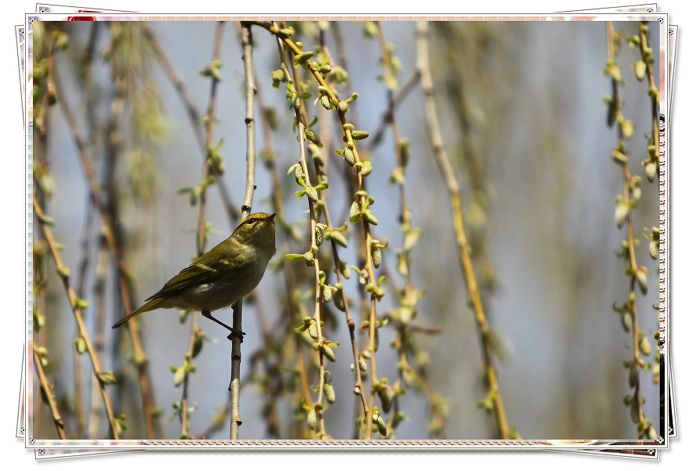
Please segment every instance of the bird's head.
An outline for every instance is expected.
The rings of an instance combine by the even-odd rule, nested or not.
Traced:
[[[270,251],[273,255],[275,251],[275,227],[274,222],[275,214],[269,214],[260,212],[251,214],[245,218],[233,232],[233,236],[241,242],[247,244],[253,245],[257,249],[265,251]]]

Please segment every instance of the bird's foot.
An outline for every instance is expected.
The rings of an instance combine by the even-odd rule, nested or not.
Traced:
[[[231,332],[227,337],[228,340],[233,340],[233,338],[238,338],[243,343],[245,332],[241,331],[231,331]]]

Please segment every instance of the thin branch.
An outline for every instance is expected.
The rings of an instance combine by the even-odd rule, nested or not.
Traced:
[[[105,385],[108,378],[113,380],[113,374],[103,371],[84,322],[83,315],[81,307],[84,303],[71,288],[69,281],[70,270],[64,264],[60,254],[59,247],[49,226],[51,220],[45,214],[35,193],[33,199],[34,214],[38,220],[43,235],[55,264],[56,270],[63,283],[65,293],[71,308],[79,333],[78,343],[84,344],[84,349],[88,354],[92,367],[93,373],[99,385],[106,414],[110,427],[112,437],[116,439],[120,438],[120,429],[115,417],[110,398]]]
[[[241,41],[245,74],[246,94],[246,112],[245,116],[246,132],[246,185],[241,210],[241,219],[247,217],[251,212],[255,187],[255,163],[256,159],[255,144],[254,104],[255,86],[253,71],[252,33],[250,24],[241,22]],[[242,334],[231,336],[232,345],[231,364],[230,399],[231,406],[230,427],[230,438],[236,441],[239,437],[239,429],[242,424],[242,419],[240,413],[240,374]],[[233,306],[233,333],[242,333],[242,299]]]
[[[397,91],[393,93],[385,111],[382,115],[380,122],[371,134],[372,137],[368,144],[368,152],[373,153],[383,140],[385,129],[391,125],[391,116],[405,100],[410,93],[420,82],[420,74],[418,70],[414,70],[406,81],[404,81]]]
[[[184,107],[192,128],[206,159],[208,149],[205,136],[201,126],[201,116],[185,86],[185,84],[165,53],[148,24],[144,22],[142,26],[144,34],[152,49],[163,69],[176,91],[180,100]],[[239,212],[232,200],[224,179],[217,179],[217,186],[231,226],[235,227],[239,216]]]
[[[191,312],[191,332],[188,342],[188,348],[185,356],[184,375],[182,383],[182,392],[180,404],[181,438],[189,438],[189,407],[188,403],[189,395],[189,364],[197,354],[197,346],[202,338],[202,331],[197,322],[197,312]],[[211,150],[213,144],[213,133],[216,117],[216,102],[219,79],[216,75],[212,74],[211,79],[209,101],[205,121],[206,133],[204,147]],[[202,183],[202,188],[198,200],[198,218],[196,236],[196,258],[204,254],[206,245],[206,195],[207,187],[206,183]],[[224,23],[219,21],[216,26],[211,64],[215,64],[220,58],[220,53]],[[205,182],[209,179],[212,168],[212,162],[206,157],[202,170],[201,182]]]
[[[646,339],[640,331],[635,289],[639,288],[642,294],[646,294],[646,268],[639,265],[636,257],[635,240],[632,217],[632,209],[636,207],[639,196],[639,177],[632,175],[629,167],[625,140],[632,137],[635,124],[625,118],[622,109],[621,85],[622,77],[616,58],[620,48],[622,33],[615,30],[612,22],[607,22],[608,56],[605,72],[611,78],[612,96],[609,102],[608,126],[616,125],[617,135],[617,142],[612,154],[614,162],[621,167],[624,182],[622,198],[618,198],[615,214],[618,227],[625,226],[625,239],[622,243],[621,256],[625,259],[626,273],[629,278],[629,288],[626,300],[621,307],[613,306],[623,317],[623,325],[628,332],[631,326],[632,359],[624,365],[629,371],[629,385],[633,390],[633,395],[624,400],[630,408],[633,422],[637,425],[639,437],[655,438],[656,432],[651,422],[645,415],[643,406],[644,400],[641,394],[640,369],[648,367],[640,352],[642,345],[648,355],[648,342],[644,345]]]
[[[448,191],[451,203],[454,234],[460,253],[460,262],[464,278],[465,285],[473,308],[474,316],[478,330],[486,381],[489,387],[489,403],[492,403],[500,438],[511,438],[511,430],[507,420],[493,359],[489,322],[484,312],[471,258],[469,245],[463,217],[463,210],[459,186],[446,152],[434,97],[434,92],[430,69],[427,36],[428,27],[427,22],[421,20],[418,24],[417,61],[417,67],[420,72],[425,98],[426,116],[432,149]]]
[[[33,360],[39,382],[39,386],[43,397],[50,411],[59,439],[64,440],[68,438],[65,431],[65,425],[58,408],[53,392],[53,388],[44,369],[41,356],[39,354],[38,347],[32,346],[33,356]]]

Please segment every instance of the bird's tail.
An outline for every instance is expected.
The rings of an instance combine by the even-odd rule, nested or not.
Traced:
[[[121,326],[128,322],[132,318],[142,313],[156,309],[161,306],[162,298],[155,298],[145,303],[134,311],[121,319],[112,326],[113,329]]]

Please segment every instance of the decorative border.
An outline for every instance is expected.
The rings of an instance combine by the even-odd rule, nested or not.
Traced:
[[[26,45],[25,50],[25,86],[31,85],[28,80],[33,70],[32,27],[34,21],[67,21],[78,18],[89,18],[94,21],[212,21],[290,19],[297,21],[330,20],[355,21],[366,20],[389,21],[546,21],[646,21],[659,23],[659,111],[659,145],[660,149],[659,172],[659,344],[661,348],[660,413],[659,437],[656,441],[608,439],[604,440],[566,439],[540,440],[508,440],[492,439],[480,440],[458,439],[424,440],[351,440],[335,439],[330,441],[312,440],[276,440],[268,439],[232,441],[228,440],[46,440],[33,438],[33,425],[29,416],[33,406],[33,388],[27,386],[33,383],[32,346],[32,251],[33,247],[32,168],[32,99],[25,95],[25,189],[25,226],[26,230],[25,275],[26,288],[25,297],[25,404],[25,447],[37,449],[40,455],[45,448],[65,449],[70,448],[90,449],[94,448],[167,450],[172,449],[191,449],[288,450],[301,449],[314,450],[443,450],[528,449],[532,450],[581,448],[628,449],[652,450],[668,448],[669,399],[668,392],[669,369],[666,360],[668,353],[668,328],[669,300],[666,295],[669,284],[669,258],[668,178],[669,164],[667,157],[666,118],[668,112],[669,80],[669,38],[668,13],[603,13],[590,11],[590,14],[572,13],[519,14],[515,15],[493,14],[468,15],[456,14],[442,15],[378,14],[326,15],[271,14],[259,15],[106,13],[52,13],[25,14]]]

